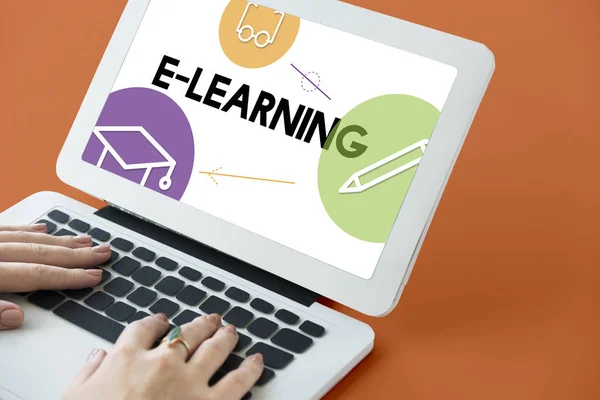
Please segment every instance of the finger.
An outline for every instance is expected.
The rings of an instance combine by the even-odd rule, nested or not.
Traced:
[[[261,354],[255,354],[246,358],[239,368],[229,373],[216,384],[213,388],[213,398],[228,400],[236,400],[240,399],[255,385],[262,373],[264,368],[263,362],[263,358]]]
[[[116,344],[119,348],[127,347],[131,347],[149,350],[154,344],[157,341],[164,336],[168,329],[169,324],[166,315],[159,313],[134,322],[126,328],[119,338]]]
[[[110,246],[107,244],[94,247],[73,249],[64,247],[33,243],[0,243],[0,261],[7,262],[33,263],[38,264],[52,265],[69,268],[84,268],[98,265],[108,260],[111,253]]]
[[[92,239],[90,235],[80,236],[60,236],[62,237],[48,235],[44,233],[17,231],[0,231],[0,243],[32,243],[66,247],[71,248],[92,247]]]
[[[87,360],[83,366],[78,372],[73,379],[71,385],[82,385],[92,376],[102,363],[106,356],[106,351],[99,349],[93,349],[88,356]]]
[[[3,277],[0,280],[0,292],[28,292],[38,290],[51,290],[80,289],[95,286],[99,284],[102,278],[102,269],[96,269],[87,270],[83,269],[68,269],[40,264],[8,263],[0,262],[0,273]]]
[[[46,224],[42,223],[38,224],[37,224],[26,226],[0,226],[0,232],[7,231],[13,231],[32,232],[45,233],[47,232],[47,228]]]
[[[233,325],[229,325],[218,330],[213,337],[203,342],[194,354],[190,360],[190,364],[194,365],[200,379],[204,382],[208,381],[225,361],[234,348],[238,340],[238,335]]]
[[[23,322],[24,316],[23,312],[21,308],[15,304],[8,302],[0,300],[0,330],[7,330],[19,328]]]
[[[187,361],[190,355],[194,354],[194,353],[203,342],[213,336],[217,330],[221,327],[221,317],[217,314],[213,314],[211,315],[198,317],[191,322],[183,325],[181,328],[181,336],[188,344],[190,348],[190,354],[187,349],[182,343],[176,343],[171,346],[163,344],[156,349],[157,352],[167,352],[175,356],[183,361]]]

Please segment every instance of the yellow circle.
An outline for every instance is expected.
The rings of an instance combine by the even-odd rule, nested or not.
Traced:
[[[267,7],[243,0],[231,0],[225,9],[220,22],[219,34],[221,46],[225,54],[233,63],[246,68],[261,68],[272,64],[284,56],[293,44],[299,31],[300,18],[280,12]]]

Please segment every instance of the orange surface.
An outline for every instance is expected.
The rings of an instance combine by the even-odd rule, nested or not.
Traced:
[[[466,0],[442,1],[352,0],[372,9],[485,43],[496,53],[497,69],[441,203],[405,294],[395,312],[383,319],[366,318],[342,307],[335,307],[374,326],[377,335],[375,351],[330,393],[326,399],[545,399],[600,399],[598,372],[600,365],[600,221],[599,202],[600,142],[599,82],[600,66],[600,4],[595,0],[515,0],[493,1]],[[126,0],[98,1],[65,0],[55,1],[0,1],[0,160],[1,182],[0,210],[39,190],[55,190],[96,206],[101,203],[60,183],[55,174],[55,160]]]

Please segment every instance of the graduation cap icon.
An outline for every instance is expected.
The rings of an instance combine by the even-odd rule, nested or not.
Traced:
[[[96,166],[101,168],[108,154],[114,158],[122,169],[126,171],[139,170],[146,170],[140,183],[141,186],[145,186],[149,176],[153,169],[162,168],[168,168],[166,174],[160,179],[159,184],[160,189],[164,191],[168,190],[172,184],[172,175],[177,164],[175,160],[151,135],[143,126],[95,126],[93,133],[103,145],[103,150],[96,164]]]

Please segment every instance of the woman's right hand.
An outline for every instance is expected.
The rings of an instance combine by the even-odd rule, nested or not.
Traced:
[[[190,350],[189,354],[184,344],[178,342],[170,344],[164,343],[152,349],[154,343],[166,334],[169,324],[166,315],[156,314],[135,322],[127,327],[121,335],[110,355],[101,350],[93,350],[87,361],[63,396],[63,400],[160,400],[240,400],[253,386],[263,372],[263,359],[259,353],[247,358],[238,368],[225,376],[214,386],[209,386],[209,381],[233,350],[238,340],[238,336],[234,326],[221,327],[221,317],[216,314],[198,317],[193,321],[181,327],[181,337],[189,344]]]

